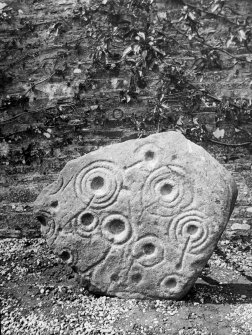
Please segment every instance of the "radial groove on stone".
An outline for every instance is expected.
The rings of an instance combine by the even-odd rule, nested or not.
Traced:
[[[181,134],[174,132],[168,132],[105,147],[69,162],[60,174],[58,180],[44,189],[34,204],[36,215],[41,224],[41,230],[47,241],[61,259],[74,268],[82,282],[91,292],[128,298],[156,298],[179,299],[184,296],[193,285],[212,253],[230,217],[237,195],[237,188],[229,172],[202,148],[189,141]]]

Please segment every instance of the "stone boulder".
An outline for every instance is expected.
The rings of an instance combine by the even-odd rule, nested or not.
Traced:
[[[34,205],[37,218],[41,222],[42,232],[48,244],[58,256],[71,266],[81,281],[91,292],[108,295],[129,298],[156,298],[181,299],[193,285],[212,253],[231,215],[237,195],[237,188],[229,172],[201,147],[191,142],[177,131],[152,135],[143,139],[133,140],[105,147],[69,162],[60,173],[57,181],[45,188],[39,196]]]

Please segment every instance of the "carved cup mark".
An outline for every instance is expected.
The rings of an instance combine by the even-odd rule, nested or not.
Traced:
[[[185,284],[183,278],[180,274],[176,273],[172,273],[168,275],[167,275],[163,278],[162,279],[159,285],[164,294],[166,294],[169,296],[173,296],[171,295],[176,294],[182,290]]]
[[[140,282],[142,279],[142,274],[140,273],[135,273],[131,275],[131,281],[136,284],[140,283]]]
[[[42,215],[37,215],[36,218],[40,223],[42,226],[46,226],[47,224],[47,220],[45,216],[41,214]]]
[[[144,144],[137,147],[134,151],[134,162],[128,165],[126,168],[127,169],[139,167],[140,168],[146,168],[149,170],[153,170],[158,163],[161,158],[161,148],[155,144],[151,142],[149,143],[144,143]]]
[[[56,208],[58,206],[58,202],[59,201],[55,200],[51,202],[50,206],[54,208]]]
[[[164,249],[162,245],[162,241],[157,237],[152,235],[148,235],[139,239],[134,246],[133,251],[133,255],[137,260],[140,264],[146,267],[150,267],[155,265],[161,262],[164,258]]]
[[[91,188],[93,191],[97,191],[102,189],[104,186],[104,179],[100,176],[96,176],[98,177],[94,177],[94,178],[91,182]]]
[[[165,286],[169,289],[173,289],[177,286],[177,282],[175,278],[173,277],[171,277],[167,279],[164,283]]]
[[[78,259],[77,252],[72,250],[68,248],[57,249],[57,253],[59,257],[60,258],[66,263],[69,265],[77,267],[76,266]]]
[[[94,223],[95,219],[93,215],[94,214],[89,213],[85,213],[81,215],[80,214],[79,220],[83,226],[89,226],[89,227]],[[93,228],[94,227],[90,228],[93,229]]]
[[[119,244],[124,243],[130,239],[132,234],[132,229],[130,224],[127,218],[120,214],[112,214],[105,218],[103,222],[102,223],[102,231],[104,236],[110,241],[114,243]]]
[[[67,262],[70,258],[71,256],[69,252],[67,251],[62,251],[61,255],[60,253],[59,256],[63,261]]]
[[[173,185],[169,184],[170,183],[166,183],[160,188],[160,192],[162,196],[167,196],[171,193],[173,189]]]
[[[146,161],[150,161],[154,159],[155,155],[154,151],[150,150],[149,150],[147,151],[146,151],[144,156]]]
[[[108,231],[112,234],[116,235],[122,233],[125,229],[125,224],[122,220],[118,219],[112,219],[112,220],[108,222],[107,227]]]
[[[189,224],[187,228],[187,231],[188,235],[193,235],[197,234],[198,228],[195,224]]]
[[[152,243],[147,243],[143,245],[143,252],[147,255],[153,254],[155,251],[155,245]]]
[[[112,274],[110,278],[111,282],[117,282],[119,279],[119,275],[117,273],[113,273],[115,274]]]

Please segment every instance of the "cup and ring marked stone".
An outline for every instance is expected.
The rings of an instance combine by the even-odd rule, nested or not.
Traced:
[[[41,231],[50,246],[61,259],[74,268],[82,282],[91,292],[112,296],[127,298],[152,298],[181,299],[191,288],[210,257],[231,215],[237,195],[237,187],[230,173],[201,147],[189,141],[180,133],[171,131],[104,147],[69,162],[61,172],[57,181],[45,188],[38,197],[34,204],[35,213],[41,224]]]

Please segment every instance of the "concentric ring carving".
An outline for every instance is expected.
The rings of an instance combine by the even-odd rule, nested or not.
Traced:
[[[210,227],[207,223],[205,215],[199,211],[195,210],[191,210],[182,213],[175,217],[171,222],[168,227],[168,234],[170,238],[180,243],[186,244],[187,246],[185,251],[191,253],[198,253],[202,251],[208,245],[209,241]]]
[[[97,226],[99,222],[99,218],[98,217],[94,212],[90,211],[83,211],[85,212],[81,212],[74,220],[73,218],[73,225],[77,234],[82,237],[89,237]]]
[[[86,204],[93,208],[100,209],[105,208],[109,206],[114,202],[115,202],[120,191],[122,186],[122,175],[120,171],[116,166],[116,165],[108,161],[99,160],[94,162],[93,162],[83,168],[76,178],[75,183],[75,188],[77,196]]]
[[[143,200],[144,206],[150,213],[163,216],[171,216],[176,214],[189,205],[192,201],[193,196],[192,191],[191,193],[192,188],[189,183],[186,179],[184,170],[182,168],[173,166],[164,166],[157,169],[150,174],[145,183],[143,190]]]

